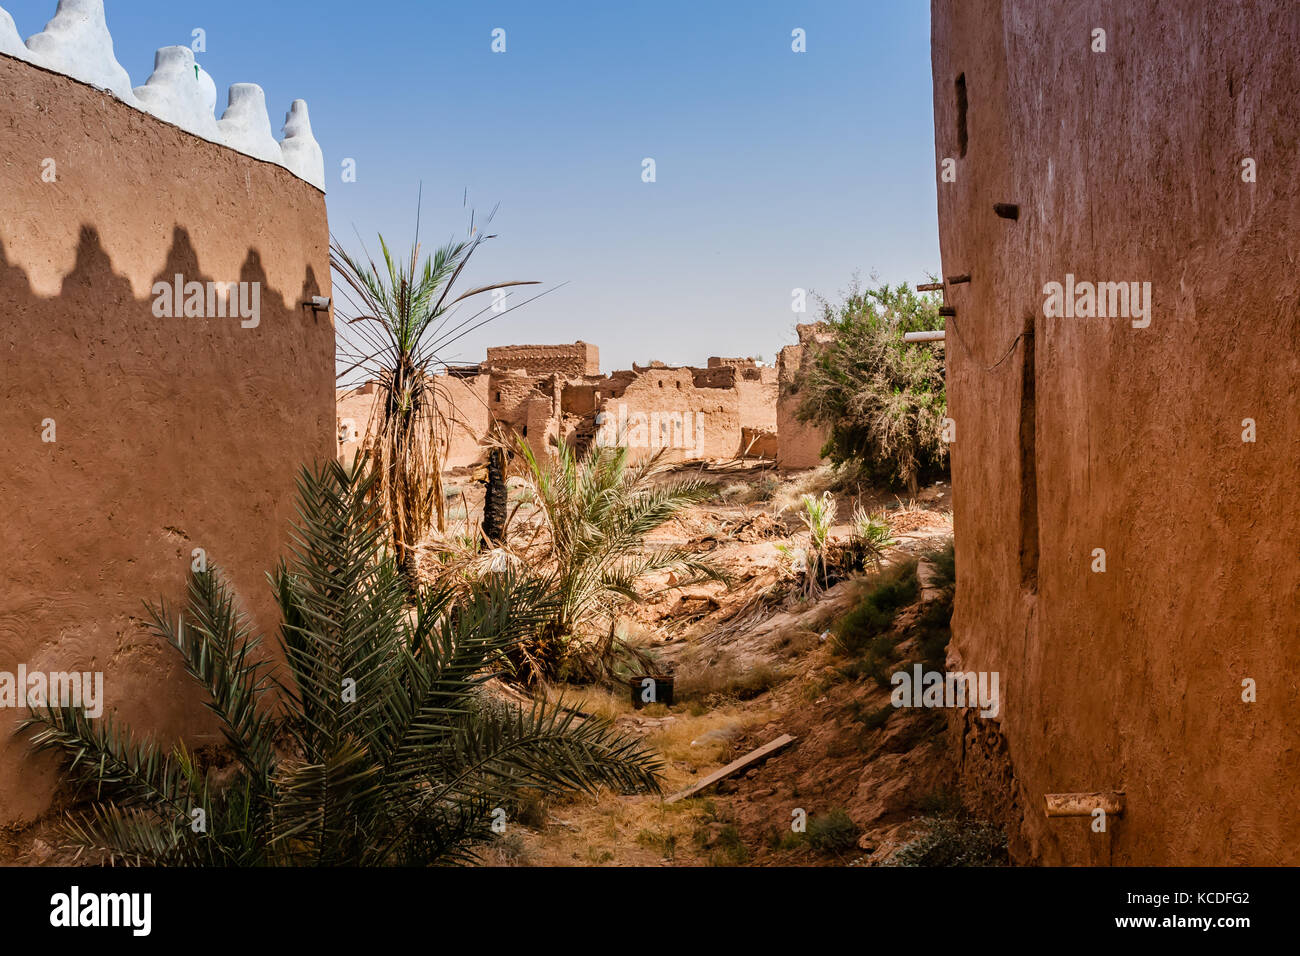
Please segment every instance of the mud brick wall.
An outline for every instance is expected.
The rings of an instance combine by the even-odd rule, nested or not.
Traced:
[[[0,440],[7,453],[0,495],[0,669],[103,671],[107,713],[167,742],[183,736],[192,747],[220,740],[196,686],[180,667],[178,655],[144,628],[143,600],[182,600],[194,548],[222,567],[259,629],[271,635],[278,622],[265,577],[285,548],[299,466],[335,453],[334,340],[331,316],[303,306],[314,295],[331,295],[324,194],[285,169],[191,135],[91,87],[0,55],[0,129],[4,130],[0,185]],[[25,743],[10,734],[20,711],[0,709],[0,826],[29,822],[49,809],[56,778],[53,760],[29,758]],[[155,318],[153,286],[181,274],[188,280],[260,283],[261,313],[257,327],[243,327],[239,318]],[[56,181],[41,179],[46,159],[55,160]]]
[[[558,345],[516,345],[487,348],[487,364],[500,369],[523,369],[532,374],[558,373],[575,378],[600,374],[598,346],[580,341],[574,344]]]
[[[781,469],[803,469],[817,467],[823,463],[821,452],[827,440],[826,430],[821,426],[799,420],[797,413],[802,397],[794,389],[806,351],[806,344],[785,346],[780,352],[778,362],[778,393],[774,405],[778,437],[777,464]]]
[[[651,368],[642,372],[613,397],[607,399],[601,404],[602,428],[613,429],[621,419],[620,407],[626,410],[627,421],[635,423],[637,415],[645,416],[651,431],[659,430],[645,442],[640,442],[634,424],[627,431],[627,441],[633,461],[650,456],[665,447],[664,460],[675,461],[737,457],[742,450],[740,393],[734,388],[712,386],[698,387],[702,371],[689,368]],[[690,427],[678,436],[670,422],[689,419]],[[720,369],[729,376],[734,369]]]
[[[943,275],[970,273],[970,283],[949,287],[948,377],[958,578],[951,664],[1001,673],[1002,707],[993,747],[971,765],[981,780],[1003,779],[996,762],[1008,764],[1017,793],[1003,802],[1019,857],[1055,864],[1300,864],[1299,748],[1300,675],[1300,512],[1295,499],[1300,443],[1295,384],[1300,377],[1300,137],[1294,115],[1300,96],[1300,7],[1290,1],[935,0],[932,5],[936,167]],[[1070,275],[1089,282],[1151,282],[1149,325],[1138,319],[1049,317],[1045,289]],[[1088,819],[1045,819],[1044,793],[1126,790],[1128,810],[1103,834],[1091,832]],[[1016,204],[1019,218],[998,216],[994,204]],[[1246,680],[1256,682],[1256,702],[1242,700]],[[1094,52],[1096,29],[1105,30],[1105,52]],[[940,180],[946,159],[956,179]]]

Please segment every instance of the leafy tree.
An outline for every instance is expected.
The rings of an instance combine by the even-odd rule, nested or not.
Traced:
[[[70,815],[66,828],[74,841],[112,861],[175,865],[357,865],[442,863],[473,860],[477,842],[489,837],[496,809],[512,807],[523,790],[658,790],[659,760],[597,718],[580,721],[567,709],[537,704],[525,710],[495,700],[482,687],[502,655],[557,613],[551,592],[540,585],[501,574],[469,591],[450,585],[432,587],[410,608],[378,514],[373,471],[349,471],[334,463],[301,474],[291,559],[269,576],[282,614],[280,641],[288,679],[281,681],[215,568],[192,576],[187,609],[151,608],[154,630],[180,652],[191,676],[206,688],[234,765],[205,767],[180,744],[167,751],[107,717],[92,721],[78,708],[42,707],[23,722],[35,748],[63,754],[71,780],[95,796],[90,810]]]
[[[916,491],[920,480],[947,469],[948,451],[942,435],[947,411],[943,372],[942,346],[904,343],[904,332],[944,329],[937,294],[917,293],[904,284],[863,289],[856,278],[838,305],[822,299],[823,321],[832,341],[814,347],[795,383],[801,398],[798,414],[802,420],[823,425],[829,432],[824,453],[836,463],[858,463],[871,477]]]

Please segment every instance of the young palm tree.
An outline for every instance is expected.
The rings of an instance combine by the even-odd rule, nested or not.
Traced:
[[[202,768],[181,744],[167,752],[110,719],[89,720],[79,708],[42,708],[23,722],[37,749],[62,752],[71,777],[96,796],[90,811],[70,817],[68,831],[76,842],[113,861],[176,865],[360,865],[456,862],[473,859],[475,843],[490,836],[495,811],[513,807],[520,789],[657,791],[660,761],[603,722],[539,704],[526,711],[498,702],[481,688],[494,662],[555,612],[546,588],[501,575],[473,590],[433,587],[409,610],[397,566],[386,550],[371,485],[378,479],[331,464],[300,477],[299,524],[294,527],[292,557],[270,576],[283,618],[280,636],[288,680],[278,681],[216,570],[194,574],[184,614],[162,605],[152,610],[153,628],[183,655],[189,673],[207,690],[234,762],[229,769]]]
[[[595,443],[581,454],[562,440],[549,460],[540,463],[526,442],[518,442],[534,500],[544,516],[545,538],[534,571],[559,598],[554,616],[532,644],[520,645],[520,652],[531,652],[530,667],[535,676],[552,678],[576,632],[603,615],[607,617],[620,602],[637,600],[636,584],[649,573],[676,572],[689,576],[683,584],[709,579],[725,581],[725,576],[698,554],[676,548],[645,548],[645,537],[691,505],[708,499],[715,489],[709,483],[697,480],[656,483],[664,470],[661,453],[631,464],[627,446]]]
[[[339,329],[339,355],[349,365],[339,376],[344,379],[359,371],[377,383],[376,397],[362,447],[377,463],[379,478],[377,489],[398,561],[411,589],[415,588],[415,547],[434,526],[445,531],[446,513],[441,475],[445,444],[459,412],[436,374],[445,364],[439,354],[454,341],[511,309],[489,313],[490,305],[459,319],[456,308],[463,301],[492,291],[537,282],[500,282],[454,294],[455,286],[482,242],[495,237],[473,229],[469,238],[451,241],[420,262],[417,212],[417,237],[408,258],[396,261],[383,237],[379,236],[382,266],[366,255],[364,260],[348,253],[336,237],[331,239],[331,267],[342,280],[342,291],[349,304]]]
[[[896,543],[887,519],[883,512],[871,514],[860,504],[855,507],[852,517],[853,531],[852,546],[861,553],[864,565],[870,563],[877,572],[881,569],[885,551]]]

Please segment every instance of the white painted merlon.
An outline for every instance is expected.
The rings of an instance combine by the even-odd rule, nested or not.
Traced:
[[[218,124],[223,142],[231,148],[263,160],[283,165],[283,156],[279,144],[273,135],[266,104],[264,91],[259,85],[248,83],[236,83],[230,87],[228,95],[228,106]]]
[[[13,57],[107,91],[125,103],[198,136],[256,158],[283,166],[324,192],[324,155],[313,135],[305,100],[295,100],[285,120],[283,145],[273,135],[263,90],[255,84],[239,83],[229,87],[229,104],[220,120],[215,119],[216,83],[197,63],[190,46],[168,46],[156,51],[153,73],[144,85],[132,89],[130,77],[115,58],[112,38],[107,25],[104,0],[59,0],[54,17],[24,44],[11,15],[0,6],[0,55]]]
[[[14,22],[10,14],[0,7],[0,53],[32,62],[36,61],[35,55],[31,53],[23,42]]]
[[[299,177],[325,191],[325,173],[323,152],[313,135],[306,100],[299,99],[294,101],[285,121],[283,129],[284,138],[280,144],[285,166]]]
[[[115,58],[112,39],[107,27],[103,0],[59,0],[55,15],[46,25],[44,31],[27,39],[27,48],[40,57],[40,65],[101,89],[106,89],[128,104],[137,105],[131,86],[130,77]]]
[[[210,141],[223,142],[214,113],[217,87],[211,77],[196,64],[193,50],[184,46],[169,46],[156,51],[154,71],[145,85],[136,88],[134,92],[144,110],[163,120]]]

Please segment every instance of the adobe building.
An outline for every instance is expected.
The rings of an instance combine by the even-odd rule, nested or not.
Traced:
[[[260,88],[237,84],[221,121],[214,116],[215,86],[182,46],[160,50],[149,82],[136,88],[115,59],[101,0],[62,3],[45,30],[23,44],[9,15],[0,9],[0,301],[5,306],[0,338],[0,440],[8,460],[0,501],[0,673],[102,672],[104,715],[167,743],[182,738],[190,748],[219,743],[221,735],[178,654],[145,627],[144,601],[184,602],[187,574],[199,559],[220,566],[257,630],[271,637],[280,620],[264,576],[286,550],[298,469],[334,453],[334,331],[330,313],[312,300],[331,295],[322,159],[300,101],[290,111],[285,140],[275,141]],[[27,740],[12,732],[27,708],[9,699],[0,710],[0,826],[24,826],[48,811],[58,778],[53,755],[31,756]],[[214,290],[233,282],[228,302]]]
[[[933,0],[932,14],[937,193],[948,324],[947,367],[958,579],[949,670],[999,672],[1002,704],[996,720],[963,714],[956,739],[968,802],[1010,826],[1014,859],[1052,864],[1300,864],[1298,714],[1300,710],[1300,509],[1295,500],[1300,444],[1296,384],[1300,379],[1300,124],[1300,8],[1291,0],[1157,2],[1153,0]],[[1046,817],[1045,794],[1123,792],[1123,811],[1095,833],[1091,816]]]
[[[485,459],[484,441],[494,422],[526,441],[535,455],[544,457],[560,439],[581,449],[595,443],[626,444],[634,461],[662,452],[665,461],[722,460],[778,457],[778,370],[745,358],[709,358],[706,367],[670,367],[659,361],[606,375],[600,372],[598,347],[579,341],[573,344],[490,347],[484,364],[456,369],[438,378],[454,420],[446,462],[448,468],[467,467]],[[339,455],[350,462],[363,441],[374,400],[374,384],[368,383],[338,393]]]

